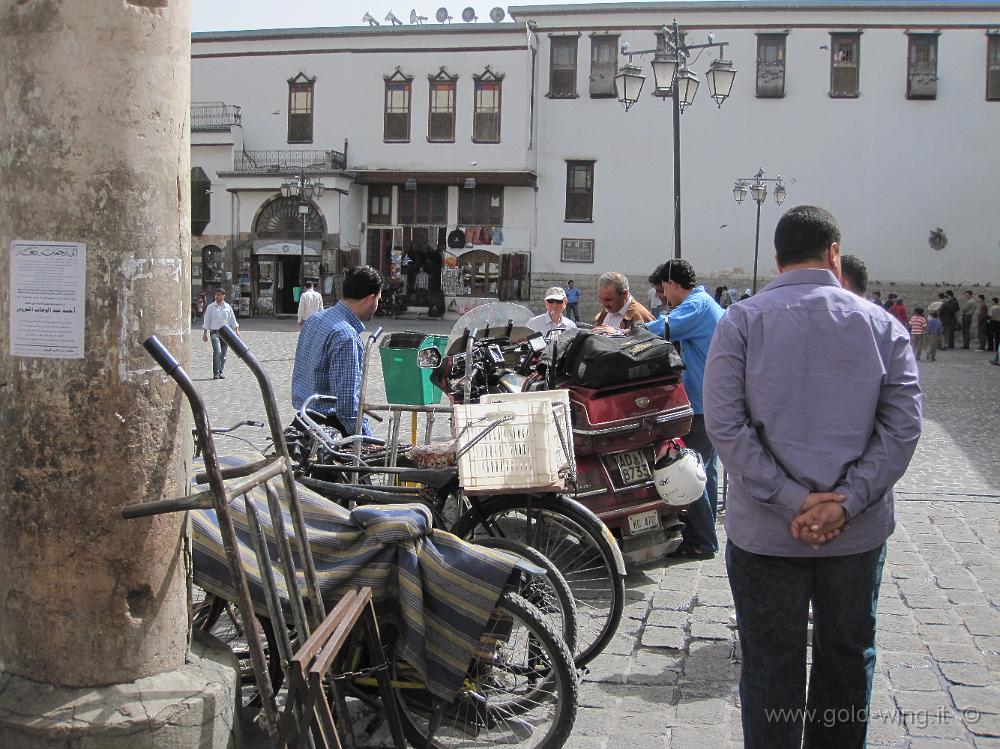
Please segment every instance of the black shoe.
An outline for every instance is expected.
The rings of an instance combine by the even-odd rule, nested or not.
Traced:
[[[701,550],[683,541],[673,552],[666,554],[667,558],[677,559],[700,560],[709,560],[715,558],[715,552],[708,550]]]
[[[225,378],[224,374],[220,373],[219,372],[218,379],[225,379]]]
[[[216,373],[214,374],[213,375],[213,379],[219,379],[220,375]]]

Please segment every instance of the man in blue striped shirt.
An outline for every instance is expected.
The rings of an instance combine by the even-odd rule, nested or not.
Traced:
[[[324,413],[335,412],[351,434],[355,433],[361,382],[363,350],[360,334],[377,309],[382,289],[382,278],[372,267],[364,266],[346,271],[343,291],[343,299],[334,306],[310,316],[305,322],[299,335],[292,378],[292,404],[297,411],[312,394],[332,395],[338,399],[335,405],[322,404],[316,409]],[[371,434],[366,418],[363,423],[363,433]]]

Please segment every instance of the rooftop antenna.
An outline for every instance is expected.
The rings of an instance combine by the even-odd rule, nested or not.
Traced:
[[[390,23],[394,26],[398,25],[402,25],[402,21],[396,16],[392,10],[389,10],[385,17],[385,21]]]
[[[449,23],[453,20],[446,7],[440,7],[436,12],[435,19],[440,23]]]
[[[489,16],[493,23],[501,23],[504,19],[506,14],[503,8],[498,6],[491,9]]]
[[[462,20],[467,23],[472,23],[479,19],[478,18],[474,9],[470,6],[465,8],[462,12]]]
[[[422,25],[424,21],[428,20],[428,18],[424,16],[420,16],[415,9],[411,9],[409,19],[410,24],[415,24]]]
[[[366,11],[362,19],[363,23],[367,22],[369,26],[379,26],[380,24],[373,16],[370,10]]]

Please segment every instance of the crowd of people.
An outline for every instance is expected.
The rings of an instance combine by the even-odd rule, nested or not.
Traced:
[[[685,444],[701,456],[707,479],[703,495],[687,507],[682,543],[670,556],[679,560],[710,559],[721,551],[715,527],[718,502],[717,457],[731,479],[724,521],[728,540],[724,551],[742,650],[740,690],[744,744],[750,747],[823,746],[864,747],[874,667],[877,600],[888,539],[895,527],[893,485],[904,475],[921,432],[922,403],[917,360],[935,361],[939,351],[973,346],[996,353],[1000,340],[1000,298],[947,290],[909,310],[903,297],[867,290],[867,271],[861,259],[841,253],[839,228],[833,216],[816,206],[797,206],[780,217],[774,236],[778,276],[755,294],[717,287],[714,296],[699,283],[694,266],[686,259],[667,260],[649,275],[648,309],[632,294],[628,278],[617,272],[603,273],[596,284],[600,309],[591,326],[595,333],[620,333],[639,326],[678,345],[684,361],[683,383],[695,415]],[[363,350],[360,334],[377,309],[383,281],[375,269],[364,267],[347,272],[341,301],[324,311],[320,295],[308,288],[300,301],[299,336],[292,378],[292,403],[297,409],[314,392],[338,396],[333,410],[350,432],[356,427]],[[545,312],[530,319],[527,326],[541,333],[577,327],[581,291],[571,282],[545,290]],[[215,376],[223,377],[225,345],[216,332],[221,324],[237,325],[222,291],[204,313],[204,338],[213,342]],[[812,624],[812,661],[806,681],[809,620]],[[846,716],[833,722],[806,716]]]

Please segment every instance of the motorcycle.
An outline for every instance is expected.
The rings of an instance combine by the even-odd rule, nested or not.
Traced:
[[[546,376],[539,375],[540,356],[552,342],[524,326],[531,314],[526,308],[510,303],[492,303],[472,309],[453,326],[444,358],[427,349],[417,356],[421,366],[434,368],[431,381],[447,394],[452,403],[471,403],[488,394],[528,392],[557,388],[568,390],[576,477],[566,493],[592,511],[611,529],[628,564],[638,565],[656,561],[680,546],[683,523],[678,514],[684,509],[662,499],[654,481],[654,464],[690,429],[693,413],[678,372],[599,388],[587,387],[568,379],[556,380],[550,367]]]

